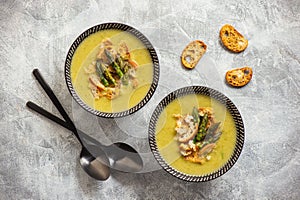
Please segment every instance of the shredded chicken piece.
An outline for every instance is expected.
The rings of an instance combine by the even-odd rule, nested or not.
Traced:
[[[123,40],[119,45],[119,47],[118,51],[119,51],[121,56],[123,57],[121,58],[128,59],[126,60],[130,59],[130,55],[128,46],[127,45]]]

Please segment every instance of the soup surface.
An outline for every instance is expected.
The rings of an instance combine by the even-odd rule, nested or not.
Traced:
[[[146,95],[150,88],[153,77],[153,65],[151,57],[147,49],[141,41],[133,35],[127,32],[120,30],[104,30],[96,33],[92,34],[82,41],[74,53],[71,64],[71,79],[75,90],[81,100],[93,109],[108,113],[121,112],[130,109],[139,103]],[[138,65],[136,72],[136,77],[139,83],[137,88],[127,87],[122,87],[120,94],[117,98],[111,99],[103,98],[95,99],[89,88],[89,80],[88,75],[84,69],[96,60],[97,53],[99,52],[99,45],[104,40],[109,38],[115,45],[125,41],[129,49],[132,59],[135,60]]]
[[[159,117],[156,127],[156,140],[159,151],[161,155],[168,164],[178,171],[191,175],[205,175],[220,169],[229,159],[233,152],[236,141],[236,130],[233,118],[226,107],[218,101],[205,95],[197,95],[191,94],[178,98],[167,105]],[[219,139],[214,150],[210,153],[211,159],[203,164],[186,161],[179,151],[175,128],[176,124],[176,120],[172,114],[190,114],[194,106],[197,107],[209,107],[213,108],[215,117],[217,121],[221,122],[221,127],[222,134]]]

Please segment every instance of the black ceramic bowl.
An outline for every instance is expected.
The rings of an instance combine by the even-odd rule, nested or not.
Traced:
[[[92,27],[88,29],[78,36],[71,46],[67,54],[65,65],[65,77],[68,89],[70,93],[76,102],[87,111],[100,117],[110,118],[126,116],[135,112],[142,108],[150,99],[154,93],[158,84],[159,76],[159,64],[158,57],[154,48],[150,42],[141,32],[130,26],[125,24],[119,23],[104,23]],[[86,38],[95,33],[104,30],[120,30],[131,34],[143,43],[145,47],[148,51],[152,60],[153,66],[153,77],[152,82],[150,88],[144,98],[136,105],[124,111],[116,112],[108,113],[110,112],[103,112],[90,107],[81,99],[74,88],[71,78],[71,67],[72,59],[78,47]]]
[[[202,86],[191,86],[179,89],[171,93],[164,98],[158,105],[154,111],[151,118],[148,131],[149,137],[149,142],[150,148],[155,158],[164,170],[165,170],[172,175],[180,179],[191,182],[203,182],[211,180],[221,176],[229,170],[236,162],[242,150],[244,142],[244,126],[243,121],[241,115],[236,107],[230,99],[220,92],[210,88]],[[209,174],[201,175],[192,175],[181,172],[171,166],[164,160],[163,156],[159,152],[156,140],[156,127],[159,116],[168,104],[179,97],[185,96],[189,94],[196,94],[205,95],[215,99],[225,106],[229,111],[233,118],[236,129],[236,141],[233,152],[229,160],[221,167],[217,170]],[[175,129],[175,123],[174,126]]]

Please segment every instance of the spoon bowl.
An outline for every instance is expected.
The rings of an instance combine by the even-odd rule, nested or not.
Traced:
[[[92,145],[90,145],[89,148],[94,148],[94,151],[97,152],[98,156],[93,156],[84,146],[80,154],[80,162],[81,166],[88,175],[98,180],[105,180],[109,178],[110,172],[109,165],[109,161],[105,155],[105,153],[96,146]]]
[[[137,172],[142,170],[143,166],[143,164],[142,159],[140,155],[134,148],[127,144],[122,142],[116,142],[104,148],[107,153],[107,155],[110,160],[110,165],[115,169],[126,172]]]
[[[96,156],[101,156],[97,153],[101,152],[99,150],[100,147],[106,156],[105,157],[103,156],[102,162],[109,165],[112,168],[119,171],[128,172],[132,172],[132,173],[141,171],[143,167],[143,163],[142,159],[140,155],[133,147],[128,144],[121,142],[117,142],[113,143],[110,145],[106,146],[102,144],[93,138],[82,131],[78,129],[78,131],[77,129],[79,135],[83,140],[86,144],[87,149],[96,157]],[[62,124],[61,125],[70,130],[70,127],[67,127]],[[97,149],[95,149],[95,146],[97,146]],[[104,158],[109,158],[107,159]]]

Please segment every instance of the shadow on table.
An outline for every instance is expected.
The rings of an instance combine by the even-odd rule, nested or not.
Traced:
[[[112,170],[112,179],[113,179],[121,185],[124,190],[128,189],[132,193],[130,197],[138,199],[181,199],[184,195],[185,199],[194,199],[196,198],[201,199],[207,198],[211,193],[211,189],[214,181],[198,183],[184,181],[170,175],[162,169],[154,171],[145,173],[124,173]]]
[[[84,193],[86,198],[91,199],[98,198],[96,199],[107,198],[110,194],[110,199],[114,199],[120,197],[123,199],[179,199],[183,196],[188,199],[200,198],[201,199],[208,198],[212,191],[214,180],[209,182],[197,183],[187,182],[174,177],[163,170],[158,170],[145,173],[128,173],[117,171],[113,169],[111,171],[111,177],[105,181],[98,181],[88,176],[81,168],[79,162],[77,165],[76,176],[78,180],[78,184]],[[115,191],[111,195],[109,191]]]

